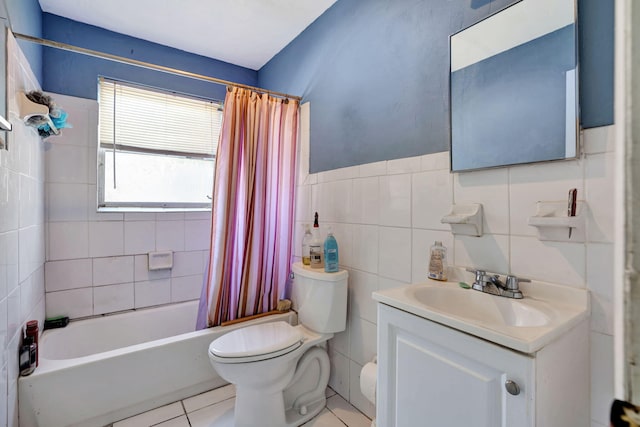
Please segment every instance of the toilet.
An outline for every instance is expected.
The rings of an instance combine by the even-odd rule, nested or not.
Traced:
[[[292,267],[293,279],[291,287],[293,309],[297,311],[299,324],[294,326],[282,321],[253,325],[234,330],[214,340],[209,347],[209,358],[214,368],[221,377],[236,386],[236,398],[232,423],[230,417],[220,421],[219,425],[241,427],[292,427],[301,425],[315,416],[324,408],[326,401],[325,390],[328,383],[330,366],[325,344],[336,333],[344,330],[346,326],[347,286],[348,273],[345,269],[335,273],[327,273],[296,263]]]

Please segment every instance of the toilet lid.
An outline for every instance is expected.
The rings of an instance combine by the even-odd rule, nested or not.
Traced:
[[[301,345],[303,336],[300,330],[283,321],[279,321],[249,326],[234,330],[214,340],[209,347],[209,353],[218,358],[255,358],[255,356],[261,356],[274,357],[291,351]]]

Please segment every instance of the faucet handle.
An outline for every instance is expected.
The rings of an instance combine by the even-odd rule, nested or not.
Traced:
[[[513,275],[508,275],[506,279],[506,288],[509,290],[519,290],[519,283],[524,282],[531,282],[531,280],[529,279],[525,279],[519,278]]]

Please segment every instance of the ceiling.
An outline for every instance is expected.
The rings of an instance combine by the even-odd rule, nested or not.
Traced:
[[[124,0],[96,1],[92,0],[38,0],[43,11],[116,32],[249,68],[257,71],[337,0]]]

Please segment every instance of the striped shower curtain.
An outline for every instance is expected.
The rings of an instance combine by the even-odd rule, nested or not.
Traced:
[[[284,100],[237,87],[229,87],[224,104],[224,115],[217,153],[213,196],[210,253],[204,278],[197,323],[197,329],[215,326],[225,321],[273,310],[283,295],[291,264],[298,123],[298,101]]]

